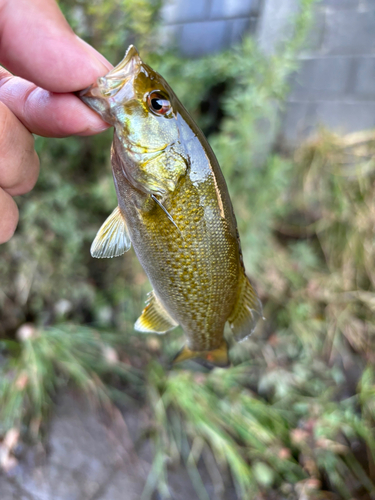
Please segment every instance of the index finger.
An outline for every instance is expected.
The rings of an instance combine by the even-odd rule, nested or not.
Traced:
[[[43,88],[53,92],[72,92],[83,89],[93,83],[97,77],[106,74],[111,67],[110,63],[94,49],[74,34],[54,0],[0,0],[0,31],[1,35],[0,54],[0,62],[11,72],[28,80]]]

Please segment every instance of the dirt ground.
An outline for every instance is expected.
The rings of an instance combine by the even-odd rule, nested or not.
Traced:
[[[96,409],[78,393],[68,392],[61,396],[57,403],[43,444],[31,446],[21,445],[16,452],[19,464],[7,474],[0,474],[0,500],[140,500],[151,467],[153,452],[149,441],[141,440],[142,444],[140,449],[137,445],[147,417],[141,409],[126,409],[122,411],[114,409],[111,416]],[[169,478],[171,498],[175,500],[196,499],[197,495],[186,471],[182,466],[170,471]],[[229,500],[237,498],[232,489],[220,492],[213,486],[203,470],[202,478],[206,484],[208,494],[207,498],[218,500],[222,498]],[[156,491],[152,498],[158,500],[159,496]]]

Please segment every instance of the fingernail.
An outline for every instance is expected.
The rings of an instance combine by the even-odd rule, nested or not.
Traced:
[[[90,115],[87,121],[87,127],[81,132],[77,135],[85,136],[89,135],[93,135],[104,131],[110,127],[111,125],[108,124],[102,120],[99,116],[95,115],[94,116],[94,112],[90,112]]]
[[[98,71],[100,75],[103,75],[110,71],[113,67],[111,63],[101,54],[94,48],[86,42],[77,36],[78,40],[83,44],[87,52],[89,52],[91,62],[94,68]]]

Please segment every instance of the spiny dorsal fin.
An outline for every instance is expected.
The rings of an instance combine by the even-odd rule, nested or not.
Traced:
[[[173,361],[173,365],[174,364],[191,359],[196,360],[202,359],[203,360],[211,365],[224,368],[229,366],[230,364],[228,353],[228,345],[224,338],[219,347],[210,351],[196,351],[192,350],[186,345],[178,352]]]
[[[169,314],[153,292],[150,292],[144,309],[141,315],[135,323],[134,328],[138,331],[146,333],[150,333],[152,332],[162,334],[174,328],[178,325]]]
[[[108,217],[99,230],[91,246],[90,250],[92,257],[99,258],[109,258],[116,257],[121,255],[130,249],[131,243],[126,224],[119,207],[116,207],[112,214]]]
[[[238,298],[231,315],[228,319],[230,325],[235,339],[239,342],[245,340],[254,330],[259,318],[263,318],[262,306],[261,302],[246,275],[243,273],[240,279],[239,286]]]

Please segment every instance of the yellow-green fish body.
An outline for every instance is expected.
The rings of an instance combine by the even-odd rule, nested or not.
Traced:
[[[223,337],[225,323],[229,321],[236,339],[241,340],[251,334],[261,313],[261,304],[245,274],[236,223],[226,184],[217,161],[204,136],[163,78],[142,62],[135,48],[131,46],[122,62],[105,77],[99,78],[96,84],[81,93],[79,97],[116,128],[112,150],[112,165],[119,206],[103,225],[93,243],[92,254],[97,257],[110,257],[118,255],[133,247],[154,288],[144,310],[134,327],[139,331],[163,333],[180,324],[189,340],[175,361],[199,357],[223,367],[228,364],[227,345]]]

